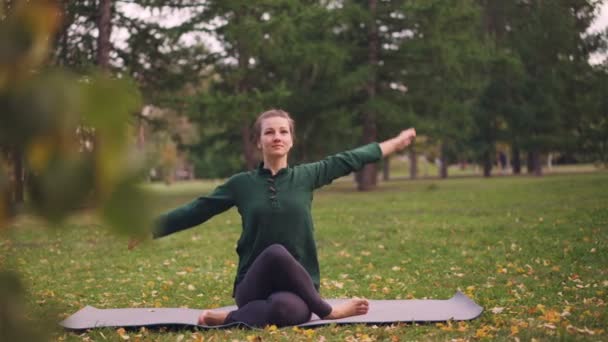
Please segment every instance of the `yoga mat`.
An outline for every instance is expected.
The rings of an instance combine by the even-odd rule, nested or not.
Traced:
[[[484,309],[462,293],[458,292],[451,299],[445,300],[369,300],[370,304],[368,314],[336,320],[322,320],[314,314],[311,321],[298,326],[305,327],[332,324],[387,324],[401,322],[434,322],[470,320],[478,317]],[[153,326],[197,326],[197,319],[203,310],[197,309],[169,308],[136,308],[114,309],[99,309],[87,306],[59,323],[67,329],[80,330],[101,327],[130,327]],[[212,327],[198,326],[204,328],[224,328],[238,326],[247,326],[245,323],[236,323]],[[225,311],[235,310],[237,306],[228,306],[212,310]],[[348,299],[327,299],[332,306]]]

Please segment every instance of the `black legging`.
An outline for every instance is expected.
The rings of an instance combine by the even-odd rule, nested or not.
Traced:
[[[242,322],[251,326],[260,327],[273,324],[279,326],[295,325],[307,322],[311,316],[311,312],[316,314],[320,317],[324,317],[330,314],[332,307],[321,298],[315,287],[309,274],[282,245],[274,244],[265,249],[256,259],[247,272],[244,278],[236,287],[235,298],[238,309],[229,313],[224,323]]]

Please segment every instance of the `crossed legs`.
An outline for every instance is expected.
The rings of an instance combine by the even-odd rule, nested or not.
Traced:
[[[248,271],[245,277],[237,286],[235,296],[238,309],[229,313],[225,312],[204,311],[199,318],[199,324],[208,325],[217,325],[235,322],[242,322],[252,326],[261,326],[272,324],[279,326],[296,325],[309,321],[312,312],[325,319],[335,319],[368,313],[368,302],[363,299],[353,299],[333,308],[319,296],[308,273],[282,245],[274,244],[265,249],[256,259]]]

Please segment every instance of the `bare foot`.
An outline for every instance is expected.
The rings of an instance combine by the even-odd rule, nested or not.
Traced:
[[[198,325],[215,326],[224,324],[226,318],[229,312],[225,311],[218,311],[206,310],[201,313],[198,319]]]
[[[369,303],[366,299],[354,298],[333,307],[331,313],[322,319],[337,319],[359,315],[367,314],[369,307]]]

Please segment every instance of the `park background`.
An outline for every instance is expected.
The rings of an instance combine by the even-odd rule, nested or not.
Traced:
[[[4,1],[0,5],[0,152],[0,206],[2,286],[0,293],[2,340],[41,338],[30,326],[48,320],[52,339],[293,339],[445,339],[562,337],[602,340],[606,335],[606,205],[608,140],[608,70],[606,24],[599,21],[605,1],[417,1],[297,1],[293,0],[235,1]],[[364,295],[373,298],[448,298],[456,288],[466,292],[488,309],[482,318],[469,324],[412,326],[325,328],[312,331],[217,332],[97,331],[74,334],[57,331],[56,322],[83,306],[203,306],[231,304],[223,288],[231,281],[239,220],[233,211],[201,228],[126,255],[124,236],[144,233],[154,215],[211,190],[223,177],[255,167],[259,157],[249,139],[252,120],[264,109],[285,108],[296,120],[296,142],[290,163],[309,162],[361,144],[389,138],[405,127],[417,127],[418,139],[404,154],[386,159],[320,192],[314,210],[328,296]],[[358,271],[345,272],[343,258]],[[137,266],[136,276],[129,276],[129,264]],[[194,277],[186,282],[172,278]]]

